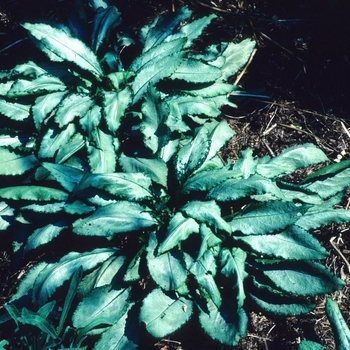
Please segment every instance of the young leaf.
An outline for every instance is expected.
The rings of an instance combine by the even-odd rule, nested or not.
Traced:
[[[150,234],[147,258],[147,262],[148,268],[153,280],[164,290],[168,291],[172,290],[176,290],[182,286],[185,282],[187,278],[187,271],[184,266],[183,260],[179,251],[173,250],[171,252],[167,252],[157,256],[155,256],[155,250],[157,246],[157,241],[154,233]]]
[[[38,40],[37,45],[52,61],[62,61],[66,60],[74,63],[83,69],[89,71],[97,77],[101,79],[103,72],[97,58],[91,50],[81,41],[71,36],[65,31],[61,29],[55,28],[47,24],[42,23],[34,24],[26,23],[22,25],[26,29]]]
[[[240,232],[246,235],[260,235],[273,232],[284,229],[293,224],[298,220],[300,213],[300,208],[293,203],[285,202],[272,201],[265,203],[260,203],[247,205],[243,210],[235,215],[231,223],[232,232]]]
[[[300,168],[306,167],[314,164],[323,162],[328,161],[327,156],[318,148],[313,144],[308,143],[301,146],[299,145],[285,149],[281,154],[273,158],[266,163],[257,165],[257,173],[268,178],[273,178],[284,175],[289,174],[296,170]]]
[[[224,299],[219,309],[211,299],[210,299],[205,303],[198,303],[199,311],[199,320],[205,332],[213,339],[215,339],[224,344],[236,346],[241,337],[245,335],[247,330],[248,318],[246,314],[242,308],[237,308],[236,304]]]
[[[30,113],[30,105],[26,105],[22,103],[14,103],[8,102],[2,99],[0,99],[0,114],[2,114],[11,119],[17,121],[22,121],[29,117]]]
[[[332,328],[335,338],[335,342],[338,350],[346,350],[350,348],[350,331],[348,326],[342,315],[336,302],[329,298],[326,298],[326,313]]]
[[[127,309],[130,292],[130,288],[126,289],[112,289],[111,286],[104,286],[93,290],[90,294],[79,303],[72,317],[73,326],[77,328],[87,328],[91,325],[97,326],[101,324],[109,324],[111,325],[118,321]]]
[[[103,9],[98,9],[93,21],[92,44],[92,48],[94,52],[97,52],[102,44],[110,34],[111,31],[121,23],[121,15],[115,6],[109,6]]]
[[[76,234],[91,236],[105,236],[107,237],[115,234],[133,231],[148,228],[155,225],[157,223],[153,217],[145,210],[145,208],[135,203],[124,201],[110,204],[99,208],[91,215],[83,219],[79,219],[73,223],[73,230]]]
[[[45,334],[50,337],[54,339],[56,339],[58,336],[57,332],[55,328],[49,321],[42,317],[38,315],[30,313],[27,314],[22,316],[18,318],[18,321],[23,324],[26,324],[31,325],[38,328]]]
[[[172,298],[163,293],[160,289],[155,289],[145,297],[140,311],[140,321],[144,323],[148,332],[153,336],[157,338],[162,338],[174,332],[178,329],[185,323],[188,321],[192,314],[192,301],[188,300],[183,297],[176,298]]]
[[[34,155],[21,155],[10,151],[6,148],[0,146],[0,175],[21,175],[30,170],[34,168],[39,164],[38,161]]]
[[[46,303],[48,299],[55,291],[59,287],[67,280],[81,267],[85,271],[93,268],[108,259],[111,255],[115,254],[116,250],[115,248],[98,248],[89,252],[71,252],[61,258],[59,262],[47,264],[40,272],[33,285],[33,302],[40,306]]]
[[[174,216],[171,220],[167,229],[167,234],[165,240],[159,245],[158,253],[161,254],[169,250],[177,245],[177,244],[186,239],[194,232],[198,232],[199,228],[198,223],[194,219],[190,218],[186,218],[179,212],[174,215]]]
[[[237,296],[237,302],[238,308],[243,307],[243,304],[246,297],[243,282],[244,284],[244,280],[248,275],[245,269],[245,263],[247,255],[248,254],[239,248],[234,248],[231,253],[230,249],[225,248],[221,250],[220,257],[220,265],[222,266],[221,273],[229,279],[235,292]]]
[[[240,237],[235,237],[236,240],[246,243],[256,253],[263,256],[271,256],[277,258],[301,260],[316,260],[325,259],[328,254],[326,249],[321,245],[317,239],[313,237],[310,233],[295,225],[293,225],[288,227],[281,233],[270,235],[256,235]]]

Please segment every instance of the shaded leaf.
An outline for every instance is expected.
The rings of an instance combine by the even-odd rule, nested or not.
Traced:
[[[34,168],[39,164],[38,161],[34,155],[21,155],[10,151],[6,148],[0,146],[0,175],[21,175],[30,170]]]

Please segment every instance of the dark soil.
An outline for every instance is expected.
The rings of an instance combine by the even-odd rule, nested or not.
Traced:
[[[291,1],[239,0],[191,0],[182,2],[169,0],[115,0],[114,3],[123,15],[123,28],[135,31],[158,14],[170,11],[184,3],[192,9],[196,17],[216,13],[218,17],[207,29],[202,38],[206,43],[225,41],[239,41],[247,37],[257,40],[256,52],[240,77],[232,80],[253,96],[237,99],[238,109],[224,109],[222,117],[227,119],[237,135],[224,150],[224,156],[237,159],[241,150],[250,147],[256,156],[269,155],[273,157],[289,146],[310,142],[316,144],[332,159],[348,159],[350,154],[350,97],[350,2],[346,0],[295,0]],[[324,311],[325,296],[316,298],[317,308],[308,315],[300,317],[279,318],[261,313],[252,306],[249,315],[250,320],[248,334],[235,349],[257,350],[298,349],[298,343],[304,339],[317,341],[335,350],[333,335]],[[10,68],[15,64],[25,61],[32,55],[33,47],[19,23],[26,21],[57,20],[67,22],[74,6],[74,1],[64,0],[2,0],[0,4],[0,69]],[[330,252],[329,258],[322,263],[348,283],[342,290],[330,296],[338,302],[345,319],[349,322],[350,274],[345,262],[331,244],[330,239],[335,236],[334,243],[346,259],[350,258],[349,225],[334,225],[317,230],[314,234]],[[194,323],[169,338],[157,341],[144,336],[139,349],[183,350],[210,349],[233,349],[210,341]],[[27,266],[17,266],[11,257],[10,247],[2,244],[0,256],[0,305],[8,300],[15,284],[33,262],[28,262]],[[297,172],[291,180],[296,181],[305,176],[305,172]],[[344,208],[350,203],[344,198]]]

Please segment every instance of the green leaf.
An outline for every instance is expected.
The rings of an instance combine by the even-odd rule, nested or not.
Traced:
[[[208,198],[213,199],[224,202],[236,200],[241,198],[250,197],[254,195],[258,195],[267,194],[274,196],[275,198],[282,199],[283,195],[281,191],[276,184],[276,183],[266,178],[259,175],[254,175],[246,179],[229,179],[210,190],[207,196]]]
[[[23,145],[23,140],[21,139],[17,136],[12,136],[4,134],[2,135],[0,135],[0,147],[9,146],[12,148],[16,148]],[[2,149],[1,147],[0,150]]]
[[[43,74],[33,80],[20,79],[16,81],[6,95],[10,98],[14,98],[31,95],[35,95],[40,94],[44,92],[53,92],[62,91],[66,90],[66,85],[58,78],[54,76],[47,74]]]
[[[135,350],[138,348],[138,344],[141,332],[138,315],[137,309],[131,304],[131,310],[127,312],[113,325],[103,332],[100,339],[96,343],[94,349],[99,349],[118,350],[122,349],[129,350]]]
[[[27,185],[29,186],[17,186],[1,188],[0,191],[0,197],[5,199],[20,200],[45,201],[57,200],[59,201],[66,200],[69,195],[65,192],[57,189],[41,186],[33,186]]]
[[[174,332],[178,329],[185,323],[188,321],[192,314],[192,302],[184,297],[172,298],[163,293],[160,289],[154,289],[144,298],[140,313],[140,321],[144,323],[148,332],[153,336],[157,338],[162,338]]]
[[[189,177],[183,186],[182,191],[184,193],[188,193],[192,191],[207,191],[231,178],[237,178],[243,175],[240,170],[236,169],[231,170],[227,168],[222,168],[218,170],[200,171]]]
[[[115,171],[117,158],[116,153],[119,146],[119,142],[110,135],[104,132],[98,128],[92,131],[89,140],[87,144],[88,158],[89,163],[90,167],[92,173],[112,173]]]
[[[308,340],[303,340],[299,345],[299,350],[328,350],[328,348],[318,343]]]
[[[167,233],[166,237],[163,242],[159,245],[158,253],[161,254],[173,248],[179,243],[184,240],[188,238],[191,234],[199,231],[199,225],[194,219],[190,218],[186,218],[179,212],[174,215],[174,216],[171,220],[167,229]]]
[[[11,119],[17,121],[22,121],[29,117],[30,113],[30,105],[27,105],[19,103],[14,103],[8,102],[2,99],[0,99],[0,114],[2,114]]]
[[[210,250],[207,250],[200,259],[194,262],[190,268],[190,271],[194,276],[200,287],[201,294],[204,294],[205,299],[209,300],[214,303],[217,308],[221,308],[220,307],[222,303],[222,298],[218,287],[216,283],[214,278],[216,274],[217,266],[215,258]]]
[[[187,40],[185,47],[185,48],[189,48],[192,44],[194,40],[198,38],[202,33],[204,29],[208,26],[213,19],[217,17],[215,14],[211,14],[208,16],[202,17],[198,19],[181,26],[178,32],[166,38],[167,41],[172,40],[173,40],[180,37],[182,38],[186,38]]]
[[[215,102],[209,99],[198,96],[179,96],[175,97],[172,97],[166,101],[172,103],[177,102],[181,115],[188,115],[205,116],[205,118],[212,117],[217,117],[221,112]]]
[[[224,299],[219,309],[215,304],[210,298],[206,303],[199,303],[199,320],[205,332],[213,339],[217,340],[225,345],[236,346],[241,337],[245,335],[247,330],[248,318],[246,314],[242,308],[237,308],[236,304]]]
[[[255,42],[250,39],[246,39],[241,42],[237,44],[235,43],[229,43],[226,48],[222,53],[225,59],[223,64],[222,61],[221,56],[215,61],[210,63],[215,66],[220,67],[222,76],[220,80],[225,81],[230,77],[236,74],[243,66],[249,59],[253,51],[255,44]]]
[[[49,224],[43,227],[37,229],[29,236],[26,244],[23,251],[27,252],[36,248],[44,244],[46,244],[50,242],[61,233],[61,231],[68,227],[68,226],[63,224],[64,223],[60,222],[53,224]]]
[[[67,144],[63,145],[58,151],[55,160],[56,163],[63,163],[65,162],[81,149],[85,146],[85,141],[83,137],[80,133],[75,133],[72,137]]]
[[[115,6],[109,6],[103,9],[98,9],[96,13],[93,21],[92,44],[92,48],[94,52],[98,51],[100,47],[110,34],[111,31],[121,23],[121,15]]]
[[[257,165],[257,161],[254,159],[253,154],[253,150],[249,148],[245,149],[246,150],[241,151],[241,157],[235,162],[234,167],[235,168],[240,170],[244,175],[244,179],[248,179],[251,175],[255,174]]]
[[[175,160],[175,168],[177,179],[182,182],[201,166],[207,157],[210,149],[210,142],[208,134],[208,129],[201,127],[197,129],[195,137],[190,141],[183,145],[180,149]]]
[[[39,77],[40,75],[47,74],[47,71],[41,67],[36,64],[36,63],[32,61],[28,61],[28,62],[21,64],[15,66],[11,71],[11,76],[19,76],[17,75],[28,77],[33,79]]]
[[[263,265],[263,274],[268,277],[275,287],[283,291],[302,296],[314,296],[320,294],[324,294],[333,292],[342,288],[344,284],[344,282],[331,273],[326,267],[319,263],[306,261],[301,262],[287,261],[283,261],[270,265]]]
[[[162,59],[155,64],[151,62],[142,67],[139,72],[136,76],[133,82],[132,87],[134,94],[133,105],[142,98],[146,91],[149,85],[154,85],[162,79],[163,79],[172,75],[180,64],[182,59],[183,53],[180,52],[175,54],[167,56]]]
[[[73,123],[69,123],[65,128],[61,129],[49,129],[42,139],[40,147],[38,154],[40,158],[51,158],[55,156],[57,151],[64,145],[69,142],[69,141],[76,131],[75,125]]]
[[[188,216],[192,218],[201,223],[205,223],[209,226],[215,227],[215,230],[221,230],[226,232],[231,233],[231,227],[226,221],[222,219],[221,214],[221,208],[217,205],[215,201],[209,201],[205,202],[201,201],[191,201],[181,208],[180,210],[184,212]]]
[[[10,222],[5,219],[12,219],[14,216],[14,209],[8,206],[7,203],[3,202],[0,202],[0,231],[6,230],[10,225]]]
[[[116,276],[120,274],[123,274],[125,266],[126,257],[118,255],[116,256],[112,256],[108,259],[98,268],[93,270],[90,274],[86,275],[80,283],[79,282],[78,292],[80,296],[84,297],[94,289],[100,287],[112,284]]]
[[[155,182],[160,184],[165,187],[167,186],[167,181],[168,169],[166,163],[162,159],[158,158],[152,158],[130,157],[126,156],[122,153],[119,159],[119,162],[122,167],[124,172],[129,173],[143,173]]]
[[[152,183],[148,177],[141,173],[114,173],[112,174],[92,174],[88,175],[83,179],[79,185],[78,191],[83,191],[87,188],[91,187],[103,190],[117,197],[127,199],[131,201],[143,200],[152,196],[152,191],[151,193],[150,187]]]
[[[59,182],[63,188],[70,192],[73,192],[75,188],[80,182],[84,176],[84,172],[78,169],[63,165],[59,164],[43,162],[42,164],[45,169],[48,170],[55,180]]]
[[[313,237],[310,233],[295,225],[293,225],[288,227],[281,233],[270,235],[258,235],[239,237],[235,237],[236,240],[246,243],[253,251],[259,255],[294,260],[316,260],[325,259],[328,254],[327,250],[321,245],[317,239]]]
[[[222,240],[216,236],[213,232],[211,228],[204,224],[201,224],[200,227],[199,232],[201,236],[202,240],[197,259],[198,261],[203,256],[208,249],[208,248],[212,248],[217,246],[221,244]]]
[[[209,65],[203,62],[191,59],[184,59],[174,72],[170,77],[170,78],[174,80],[178,79],[179,80],[183,80],[187,82],[196,83],[204,83],[213,82],[219,78],[221,74],[220,69]]]
[[[147,258],[147,264],[150,274],[155,282],[164,290],[168,291],[172,290],[176,290],[182,286],[186,282],[187,276],[187,270],[185,269],[183,260],[180,252],[175,250],[168,252],[155,256],[155,252],[157,247],[157,240],[154,233],[150,233],[149,244],[147,251],[148,251]]]
[[[89,270],[108,259],[111,255],[115,254],[116,250],[115,248],[99,248],[88,252],[71,252],[61,258],[59,262],[47,264],[40,272],[33,285],[33,302],[40,306],[46,303],[53,293],[81,267],[83,271]]]
[[[124,201],[110,204],[99,208],[91,215],[83,219],[79,219],[73,223],[73,230],[76,234],[91,236],[110,236],[119,233],[123,233],[147,228],[153,226],[157,223],[149,213],[140,205],[135,203]]]
[[[38,328],[52,338],[55,339],[59,336],[58,335],[54,327],[49,321],[42,317],[38,315],[34,314],[27,314],[26,316],[22,315],[22,316],[18,318],[18,321],[23,324],[28,324]]]
[[[62,61],[66,60],[74,63],[84,70],[87,70],[99,78],[104,74],[95,54],[81,41],[69,35],[67,31],[53,27],[47,24],[40,23],[34,24],[26,23],[21,25],[30,32],[30,34],[38,40],[37,45],[52,61]]]
[[[45,94],[44,96],[40,96],[36,99],[34,105],[33,103],[32,109],[33,117],[36,129],[40,131],[43,123],[45,119],[49,117],[50,115],[59,104],[63,100],[67,93],[67,91],[62,91]]]
[[[60,128],[61,128],[74,120],[76,117],[79,118],[83,117],[91,107],[93,105],[93,101],[89,95],[82,94],[78,93],[74,93],[67,95],[63,100],[58,106],[55,116],[55,121],[59,124]]]
[[[237,86],[230,84],[220,82],[216,82],[212,84],[203,88],[187,90],[182,90],[183,94],[194,96],[198,96],[204,98],[209,98],[219,96],[225,96],[227,99],[227,95],[232,92],[236,90],[237,90]]]
[[[113,290],[110,285],[101,287],[95,289],[85,298],[79,303],[72,317],[73,326],[77,328],[87,328],[91,325],[97,326],[101,324],[115,324],[125,312],[129,302],[130,288]]]
[[[221,273],[229,279],[232,284],[232,289],[234,289],[237,296],[237,304],[239,308],[243,307],[244,301],[246,297],[244,287],[244,280],[248,275],[245,269],[245,263],[247,255],[248,254],[239,248],[234,248],[231,253],[230,249],[225,248],[220,251],[220,265],[222,266]]]
[[[132,94],[129,88],[125,88],[116,92],[104,92],[103,99],[103,104],[104,108],[103,113],[109,130],[113,133],[117,131],[121,123],[121,119],[124,115],[126,110],[132,101]]]
[[[96,104],[94,104],[85,114],[82,118],[79,119],[79,122],[85,133],[90,136],[93,132],[99,125],[101,120],[102,114],[102,112],[101,107]]]
[[[30,170],[34,168],[39,164],[38,161],[34,155],[21,155],[10,151],[6,148],[0,146],[0,175],[21,175]]]
[[[282,230],[295,223],[300,215],[300,208],[294,204],[289,202],[283,202],[274,201],[265,203],[248,204],[242,211],[236,214],[230,224],[231,224],[232,232],[240,232],[246,235],[260,235],[277,231]]]
[[[301,146],[297,145],[286,149],[279,155],[273,158],[266,163],[257,165],[256,171],[261,175],[270,178],[274,178],[280,176],[289,174],[296,170],[300,168],[306,167],[314,164],[323,162],[328,161],[327,156],[318,148],[313,144],[308,143]]]
[[[149,25],[144,26],[140,31],[140,39],[143,44],[143,52],[147,51],[153,47],[163,42],[173,31],[179,24],[187,19],[191,16],[192,12],[191,10],[184,6],[182,6],[174,13],[170,13],[164,16],[157,16],[153,23]]]
[[[350,331],[348,326],[342,315],[336,302],[329,298],[326,298],[326,306],[325,310],[333,331],[334,336],[337,350],[346,350],[350,348]]]

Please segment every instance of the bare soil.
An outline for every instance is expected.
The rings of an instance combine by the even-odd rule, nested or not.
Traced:
[[[346,0],[296,0],[292,1],[238,0],[191,0],[187,1],[167,0],[115,0],[114,3],[123,15],[123,28],[137,31],[145,22],[150,21],[158,14],[164,13],[185,4],[193,10],[195,18],[215,12],[218,17],[207,29],[202,39],[206,44],[223,41],[239,41],[248,37],[257,41],[256,52],[241,74],[231,80],[253,96],[237,99],[238,109],[223,109],[222,117],[227,119],[237,134],[225,149],[223,155],[237,160],[241,151],[249,147],[253,149],[256,156],[269,155],[273,157],[289,146],[310,142],[318,145],[332,160],[349,158],[350,150],[349,114],[350,110],[350,3]],[[250,322],[247,336],[234,348],[211,342],[194,322],[171,337],[157,341],[144,335],[139,349],[180,350],[211,349],[243,349],[247,350],[298,349],[298,343],[304,339],[319,341],[330,349],[335,349],[333,334],[324,312],[325,296],[316,297],[316,310],[305,316],[284,318],[263,314],[248,304]],[[0,69],[9,68],[28,59],[32,53],[32,47],[19,23],[26,21],[55,20],[67,22],[74,2],[65,0],[2,0],[0,4]],[[349,225],[329,225],[313,233],[330,252],[329,257],[322,263],[348,283],[343,289],[331,295],[338,303],[345,319],[350,326],[350,273],[349,269],[350,249]],[[9,243],[3,242],[0,248],[0,305],[7,301],[13,291],[13,286],[34,261],[26,262],[25,267],[13,260]],[[305,170],[294,174],[291,180],[296,182],[306,175]],[[349,202],[346,196],[343,206],[348,209]],[[124,55],[133,54],[125,50]]]

